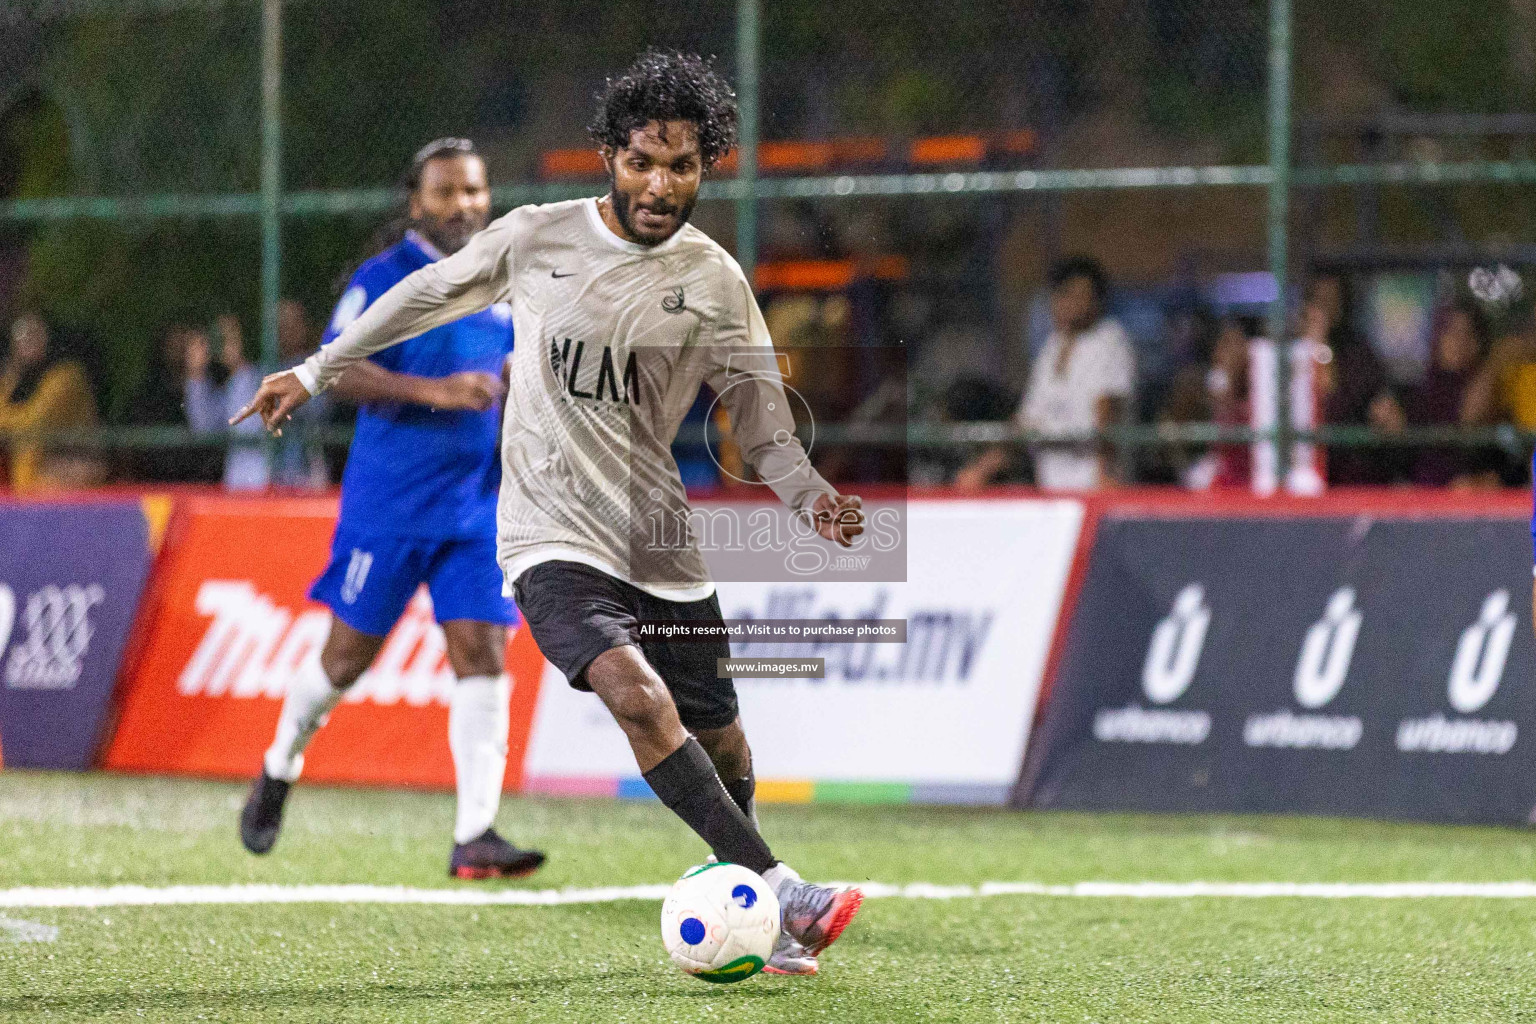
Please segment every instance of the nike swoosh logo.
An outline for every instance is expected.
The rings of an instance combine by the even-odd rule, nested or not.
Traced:
[[[575,276],[575,272],[565,273],[563,274],[557,271],[552,271],[551,276],[556,279],[564,278],[572,276]]]

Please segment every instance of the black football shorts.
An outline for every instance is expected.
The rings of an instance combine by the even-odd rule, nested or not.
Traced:
[[[713,595],[697,601],[679,602],[659,598],[593,567],[576,562],[555,560],[537,564],[522,572],[513,583],[513,596],[543,656],[563,672],[573,689],[591,691],[584,674],[589,664],[604,651],[627,644],[637,646],[670,690],[683,725],[690,730],[714,729],[729,725],[738,715],[738,700],[732,680],[717,678],[717,659],[730,657],[729,645],[723,638],[706,642],[681,642],[663,639],[641,639],[638,628],[639,621],[722,621],[718,599]]]

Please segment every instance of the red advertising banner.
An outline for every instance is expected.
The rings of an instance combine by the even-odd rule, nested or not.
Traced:
[[[326,564],[337,507],[334,499],[197,497],[186,500],[176,513],[141,612],[139,630],[125,663],[118,728],[104,760],[111,770],[254,778],[273,733],[284,693],[298,666],[324,643],[330,620],[329,610],[306,599],[307,588]],[[448,702],[455,680],[446,658],[443,634],[432,619],[430,600],[424,590],[417,594],[370,670],[357,683],[306,752],[306,781],[451,788],[454,777],[447,737]],[[520,789],[525,752],[544,662],[526,629],[515,629],[508,644],[507,662],[513,685],[506,789]]]

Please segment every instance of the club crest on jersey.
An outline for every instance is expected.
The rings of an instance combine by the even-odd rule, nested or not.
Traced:
[[[551,368],[569,396],[576,398],[627,404],[639,404],[640,390],[635,351],[629,352],[621,377],[616,370],[612,348],[604,345],[600,357],[595,359],[585,352],[585,342],[566,338],[560,341],[552,337],[549,352]],[[583,375],[581,367],[585,358],[588,371]],[[584,384],[590,387],[590,391],[581,389]],[[595,375],[592,366],[597,365]]]
[[[664,311],[673,314],[681,313],[686,309],[683,286],[678,286],[667,296],[662,299],[661,304]]]
[[[367,291],[362,285],[354,285],[346,291],[337,305],[331,323],[331,332],[339,333],[357,319],[367,305]]]

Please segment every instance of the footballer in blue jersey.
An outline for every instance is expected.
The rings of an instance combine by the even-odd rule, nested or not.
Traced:
[[[493,828],[505,774],[510,693],[503,662],[508,628],[517,618],[495,557],[496,503],[500,480],[499,429],[504,367],[514,345],[511,311],[496,305],[421,334],[350,368],[334,389],[360,406],[345,472],[330,562],[309,593],[333,611],[332,628],[321,654],[292,679],[276,734],[241,818],[242,841],[252,853],[266,853],[275,842],[288,789],[302,771],[304,748],[338,701],[369,667],[420,585],[427,585],[446,638],[447,658],[458,679],[450,702],[449,739],[456,773],[457,813],[449,873],[460,878],[517,877],[538,869],[545,857],[507,842]],[[418,152],[408,173],[409,226],[402,239],[360,266],[339,301],[323,340],[328,343],[381,295],[410,274],[462,248],[489,220],[490,196],[484,163],[467,139],[440,139]]]

